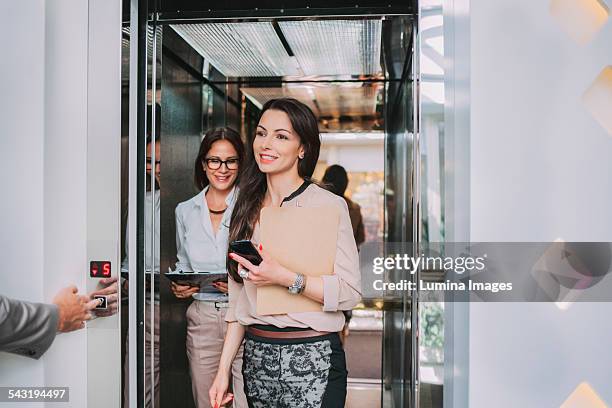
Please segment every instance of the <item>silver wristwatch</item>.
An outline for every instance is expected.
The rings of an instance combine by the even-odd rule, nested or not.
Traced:
[[[290,286],[288,288],[289,293],[294,294],[301,294],[303,291],[305,287],[305,276],[302,274],[297,274],[296,278],[293,284]]]

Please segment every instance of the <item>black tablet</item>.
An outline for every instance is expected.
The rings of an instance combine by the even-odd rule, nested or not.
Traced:
[[[182,285],[197,286],[202,287],[210,285],[214,282],[218,281],[222,281],[227,282],[227,273],[191,272],[193,273],[170,272],[163,275],[172,281],[177,284]]]

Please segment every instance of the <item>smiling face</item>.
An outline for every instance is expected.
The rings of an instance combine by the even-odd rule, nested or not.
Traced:
[[[225,191],[232,188],[236,180],[238,172],[238,153],[232,144],[227,140],[220,139],[214,142],[206,155],[202,165],[210,184],[210,188],[216,189],[220,191]],[[221,165],[220,161],[227,162]],[[214,169],[219,165],[218,169]],[[230,168],[228,170],[228,164]]]
[[[259,122],[253,144],[253,150],[255,158],[261,172],[269,174],[275,174],[287,172],[293,172],[298,173],[298,163],[299,157],[304,155],[304,149],[302,145],[300,137],[294,130],[288,115],[284,112],[279,110],[269,109],[264,112]]]

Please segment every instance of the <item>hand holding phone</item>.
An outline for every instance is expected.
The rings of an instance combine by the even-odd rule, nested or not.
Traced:
[[[246,259],[254,265],[258,266],[263,260],[256,248],[250,240],[238,240],[230,243],[229,245],[230,251],[237,254]]]

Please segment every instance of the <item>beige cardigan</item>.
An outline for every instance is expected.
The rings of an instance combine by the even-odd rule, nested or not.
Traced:
[[[256,315],[256,286],[247,280],[242,284],[238,283],[229,276],[229,308],[225,318],[227,322],[237,321],[244,325],[261,324],[272,325],[278,327],[309,327],[316,330],[333,332],[340,331],[343,327],[345,319],[342,310],[350,310],[361,301],[361,281],[358,254],[348,210],[347,205],[344,199],[314,184],[305,184],[283,201],[283,206],[313,207],[338,206],[340,210],[340,216],[336,256],[334,266],[334,275],[323,275],[324,301],[320,312],[309,312],[264,316]],[[259,224],[254,229],[252,240],[255,245],[259,245]]]

